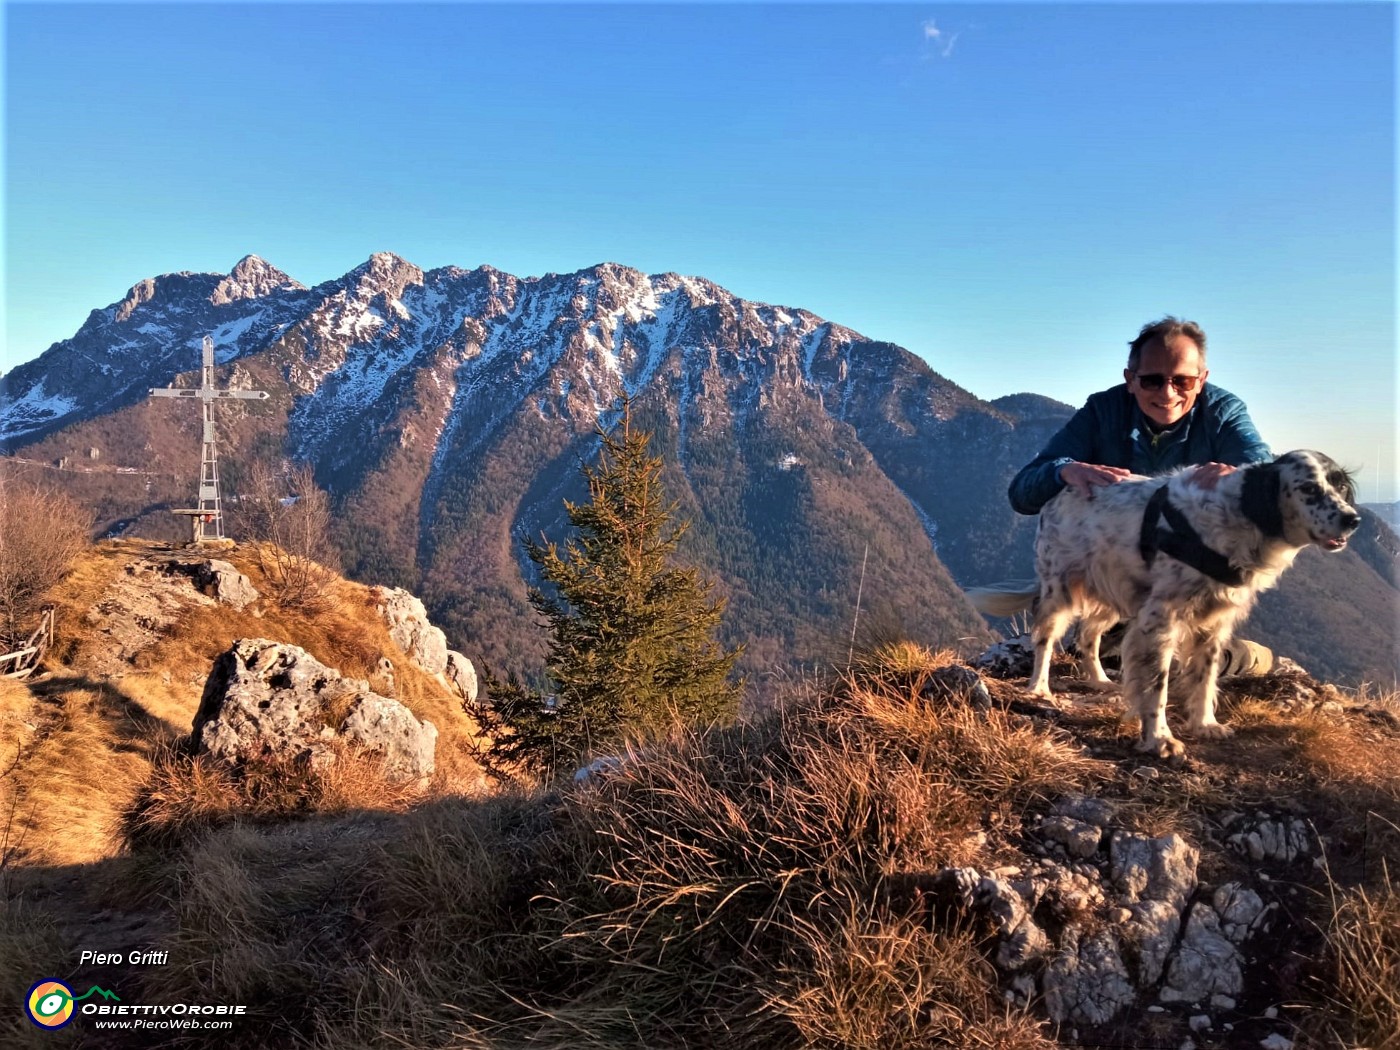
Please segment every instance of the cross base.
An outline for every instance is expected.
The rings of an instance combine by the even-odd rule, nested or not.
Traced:
[[[171,509],[172,514],[190,517],[192,525],[192,544],[197,545],[222,539],[221,531],[221,514],[207,509]],[[206,537],[205,532],[206,526],[213,526],[213,535]]]

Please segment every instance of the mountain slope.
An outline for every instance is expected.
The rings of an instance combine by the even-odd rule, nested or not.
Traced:
[[[418,590],[451,634],[501,668],[537,670],[545,642],[524,599],[529,567],[520,560],[520,534],[562,536],[562,498],[580,498],[577,463],[595,453],[594,427],[626,391],[666,462],[668,490],[693,525],[682,554],[716,577],[732,602],[727,641],[746,641],[749,672],[841,659],[859,604],[865,628],[898,629],[936,645],[983,640],[987,632],[955,586],[1030,574],[1034,522],[1012,514],[1003,495],[1010,478],[1072,411],[1029,393],[984,403],[896,345],[877,342],[802,310],[749,302],[702,278],[647,274],[614,264],[523,279],[487,267],[423,269],[383,252],[341,277],[308,289],[252,256],[228,274],[174,274],[141,282],[120,302],[93,314],[78,333],[0,380],[0,434],[16,457],[50,473],[95,507],[103,523],[150,535],[176,536],[167,508],[187,504],[198,468],[198,415],[182,405],[147,401],[147,387],[197,383],[197,347],[205,332],[216,337],[219,383],[270,391],[269,400],[218,406],[224,477],[233,489],[252,456],[308,458],[335,499],[348,572]],[[1361,646],[1322,647],[1331,663],[1314,670],[1352,681],[1374,664],[1370,638]],[[1361,575],[1354,580],[1381,607],[1396,600],[1393,582]]]

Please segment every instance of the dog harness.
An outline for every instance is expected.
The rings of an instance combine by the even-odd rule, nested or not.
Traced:
[[[1180,511],[1169,502],[1167,485],[1163,485],[1154,492],[1146,507],[1141,528],[1139,548],[1145,563],[1150,567],[1159,551],[1215,580],[1228,586],[1241,586],[1245,579],[1243,571],[1231,565],[1226,557],[1205,544],[1199,534]]]

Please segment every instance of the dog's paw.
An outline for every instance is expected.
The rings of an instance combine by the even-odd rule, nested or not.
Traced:
[[[1212,721],[1198,725],[1187,725],[1185,733],[1192,737],[1202,739],[1224,739],[1233,735],[1233,730],[1221,723]]]
[[[1083,682],[1085,688],[1095,691],[1107,693],[1114,693],[1120,690],[1119,684],[1106,678],[1101,680],[1092,679],[1088,679]]]
[[[1140,740],[1135,746],[1136,750],[1165,759],[1181,759],[1185,753],[1185,748],[1181,741],[1170,735],[1158,737],[1146,737]]]

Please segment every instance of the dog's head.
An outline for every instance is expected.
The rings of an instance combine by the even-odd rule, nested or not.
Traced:
[[[1355,491],[1352,476],[1328,456],[1314,451],[1301,450],[1287,453],[1269,464],[1259,464],[1246,468],[1242,493],[1242,509],[1246,517],[1268,536],[1280,538],[1297,547],[1315,544],[1328,551],[1342,551],[1361,520],[1353,505]]]

